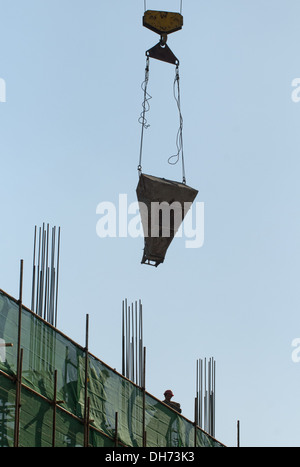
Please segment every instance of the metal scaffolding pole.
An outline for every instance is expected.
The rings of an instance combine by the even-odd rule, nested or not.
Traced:
[[[118,447],[118,412],[116,412],[115,415],[115,429],[114,446],[117,447]]]
[[[20,262],[20,273],[19,294],[19,298],[18,305],[19,303],[18,326],[18,330],[17,353],[17,361],[16,384],[15,412],[14,437],[14,447],[19,447],[19,437],[20,415],[21,388],[22,378],[23,349],[21,349],[21,332],[22,310],[23,284],[23,259]]]
[[[142,380],[143,400],[143,447],[146,447],[147,442],[146,439],[147,439],[146,436],[146,369],[145,365],[146,359],[146,347],[144,347],[143,358],[143,371]]]
[[[62,400],[57,400],[57,370],[55,370],[54,375],[53,400],[52,405],[53,403],[53,414],[52,433],[52,447],[55,447],[56,439],[56,415],[57,405],[60,404],[64,403],[64,401]]]
[[[84,408],[84,447],[88,447],[89,429],[89,408],[88,387],[88,369],[89,365],[88,352],[89,328],[89,316],[87,313],[86,318],[86,332],[85,353],[85,375]]]

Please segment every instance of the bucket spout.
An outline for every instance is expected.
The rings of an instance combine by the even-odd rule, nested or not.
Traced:
[[[151,265],[156,267],[164,261],[167,250],[178,230],[185,216],[197,195],[198,191],[182,183],[171,181],[166,179],[144,174],[140,174],[138,185],[136,189],[144,235],[144,250],[141,263]]]

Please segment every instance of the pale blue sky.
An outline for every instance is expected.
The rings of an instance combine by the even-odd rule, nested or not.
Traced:
[[[181,91],[187,183],[200,191],[197,200],[205,204],[205,242],[201,249],[185,249],[183,238],[174,240],[163,264],[156,269],[140,264],[144,240],[127,238],[99,239],[96,234],[96,206],[103,201],[117,202],[120,194],[127,193],[129,202],[135,201],[140,135],[139,118],[143,96],[140,86],[144,76],[145,51],[158,41],[158,36],[142,27],[143,0],[20,0],[0,1],[0,77],[6,81],[6,103],[0,103],[0,190],[1,212],[0,245],[0,287],[14,296],[18,295],[19,261],[24,258],[25,304],[30,305],[34,226],[46,222],[61,226],[61,266],[58,327],[75,341],[84,344],[86,312],[90,315],[90,351],[117,370],[121,371],[121,307],[123,298],[142,300],[144,311],[144,329],[147,352],[147,390],[160,399],[167,388],[172,389],[186,416],[193,420],[196,359],[214,356],[217,365],[216,438],[231,447],[236,444],[236,420],[241,421],[241,444],[245,446],[299,446],[300,364],[292,361],[292,340],[300,336],[299,295],[300,228],[299,205],[299,137],[300,105],[291,100],[293,78],[300,78],[299,33],[300,3],[296,0],[183,0],[184,29],[169,37],[168,44],[180,61]],[[151,61],[149,91],[152,97],[148,119],[151,126],[144,135],[144,172],[177,180],[181,178],[180,167],[167,165],[167,159],[174,151],[178,120],[172,93],[174,70],[172,65]],[[180,0],[147,0],[148,9],[178,10]]]

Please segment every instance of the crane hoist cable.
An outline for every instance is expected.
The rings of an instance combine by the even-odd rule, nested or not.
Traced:
[[[147,9],[147,2],[148,1],[144,0],[144,13]],[[182,6],[183,0],[180,0],[180,13],[182,16]]]
[[[181,158],[182,164],[182,183],[186,183],[185,169],[183,149],[183,119],[181,110],[180,91],[179,61],[168,46],[167,43],[168,34],[172,33],[181,29],[183,25],[183,18],[181,13],[162,12],[158,11],[146,10],[143,16],[143,25],[154,32],[160,34],[160,42],[146,52],[146,57],[145,78],[141,86],[144,94],[141,114],[138,121],[141,125],[141,132],[140,149],[138,169],[140,175],[142,172],[142,161],[144,134],[144,130],[150,127],[147,121],[146,114],[150,109],[149,101],[152,97],[147,90],[149,81],[150,65],[150,57],[159,60],[175,65],[175,76],[173,86],[173,93],[177,106],[179,114],[179,128],[177,134],[176,141],[177,153],[168,158],[168,163],[175,166]],[[180,11],[182,11],[182,0],[181,0]],[[146,9],[146,0],[144,5]]]
[[[180,94],[180,84],[179,69],[179,65],[176,65],[175,76],[173,86],[173,91],[174,97],[176,101],[179,113],[179,122],[180,122],[176,140],[177,150],[177,154],[170,156],[168,160],[169,164],[176,165],[179,160],[181,153],[182,167],[182,175],[183,183],[186,184],[185,169],[184,161],[183,144],[183,119],[181,111]],[[170,161],[175,158],[176,158],[174,162]]]
[[[142,112],[139,119],[139,122],[142,126],[141,133],[140,152],[138,170],[140,173],[142,170],[142,157],[143,145],[144,129],[146,129],[151,125],[149,125],[145,116],[146,112],[150,111],[150,106],[149,101],[152,97],[147,91],[148,84],[149,80],[149,57],[147,57],[146,60],[145,74],[145,78],[141,86],[142,89],[144,93],[144,98],[142,106]]]

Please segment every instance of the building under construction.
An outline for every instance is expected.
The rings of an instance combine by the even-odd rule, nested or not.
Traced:
[[[23,265],[21,260],[20,293],[18,300],[0,289],[0,447],[199,447],[224,447],[214,436],[214,393],[215,369],[213,361],[209,367],[209,387],[204,396],[206,412],[202,412],[202,365],[197,366],[197,381],[201,390],[195,399],[195,419],[193,423],[171,407],[147,392],[145,388],[145,362],[143,345],[135,333],[136,346],[134,354],[134,341],[128,340],[128,332],[123,332],[123,345],[122,374],[111,368],[89,352],[89,317],[86,315],[86,338],[85,347],[80,346],[57,329],[57,295],[59,264],[59,228],[57,248],[54,228],[51,242],[49,226],[40,230],[35,229],[31,310],[22,303]],[[178,203],[179,222],[174,218],[171,230],[166,236],[163,223],[160,219],[156,226],[159,233],[145,232],[145,245],[142,263],[157,266],[164,261],[166,252],[186,213],[185,203],[190,207],[198,191],[186,185],[183,152],[179,84],[179,61],[166,44],[168,34],[181,29],[183,22],[181,13],[145,11],[143,25],[161,36],[159,43],[146,52],[143,111],[140,120],[142,125],[139,164],[139,182],[137,190],[138,202],[147,207],[154,203]],[[148,106],[149,95],[147,91],[150,57],[175,65],[174,94],[179,112],[179,129],[177,135],[177,153],[167,160],[173,165],[182,159],[182,183],[142,174],[142,154],[144,131],[147,127],[145,116]],[[127,331],[133,324],[137,329],[137,321],[127,321],[123,309],[123,327],[126,321]],[[141,218],[144,224],[153,224],[148,215]],[[139,362],[136,357],[139,349]]]
[[[84,348],[60,332],[57,328],[22,304],[22,286],[20,286],[20,296],[17,300],[0,289],[0,447],[178,447],[224,447],[221,443],[198,426],[147,392],[144,385],[138,385],[108,366],[88,351],[88,314],[86,318],[86,344]]]

